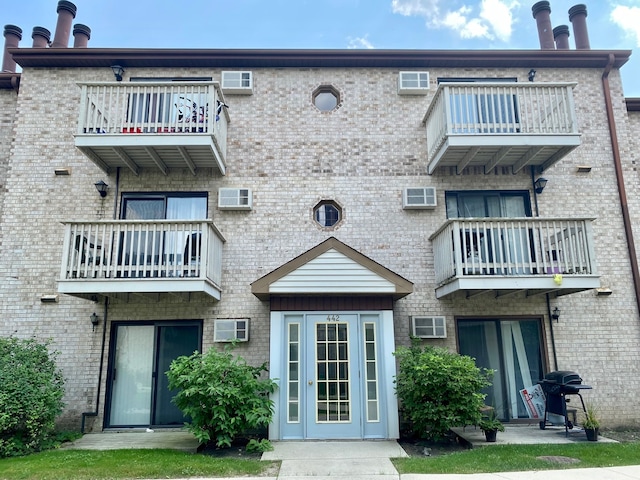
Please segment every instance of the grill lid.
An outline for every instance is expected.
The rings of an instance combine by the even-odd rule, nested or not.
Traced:
[[[545,374],[544,382],[557,384],[564,385],[570,384],[574,385],[578,385],[582,383],[582,379],[576,372],[570,371],[557,371],[553,372],[549,372],[546,376]]]

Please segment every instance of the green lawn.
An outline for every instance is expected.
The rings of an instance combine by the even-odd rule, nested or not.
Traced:
[[[172,450],[130,450],[93,451],[85,450],[53,450],[22,457],[0,459],[0,479],[23,480],[70,480],[103,479],[166,478],[201,476],[206,477],[253,476],[259,475],[273,465],[273,462],[261,462],[257,460],[220,458],[205,455],[184,453]]]
[[[0,479],[23,480],[75,480],[98,479],[171,478],[206,476],[214,477],[257,476],[275,466],[273,462],[262,462],[255,460],[228,458],[220,458],[199,454],[192,454],[168,450],[122,450],[100,451],[78,450],[53,450],[23,457],[0,459]],[[591,443],[556,445],[515,445],[491,446],[434,457],[393,459],[394,464],[400,473],[484,473],[504,471],[535,470],[633,465],[640,463],[640,442],[625,443]],[[568,465],[548,462],[535,458],[544,455],[563,456],[580,459],[581,463]]]
[[[640,441],[630,443],[592,443],[552,445],[512,445],[490,446],[435,457],[394,459],[393,463],[401,474],[412,473],[456,473],[460,474],[479,473],[487,473],[505,471],[539,470],[619,466],[640,464]],[[563,456],[579,459],[581,463],[563,464],[536,459],[540,456]]]

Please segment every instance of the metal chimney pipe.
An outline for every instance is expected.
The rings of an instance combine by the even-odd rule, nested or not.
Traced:
[[[8,49],[11,48],[18,47],[19,43],[22,38],[22,29],[16,25],[4,25],[4,30],[5,44],[3,54],[2,72],[14,73],[16,70],[16,63],[13,59],[12,55],[8,53]]]
[[[33,42],[32,47],[35,48],[46,48],[49,44],[49,42],[51,37],[51,33],[47,28],[37,26],[33,28],[32,35]]]
[[[74,48],[85,48],[88,46],[88,42],[90,38],[91,30],[88,26],[81,24],[75,24],[73,29],[74,41]]]
[[[550,17],[551,9],[548,1],[540,1],[532,6],[532,13],[535,20],[536,20],[540,45],[540,48],[544,50],[551,50],[555,49],[555,44],[552,30]]]
[[[576,45],[576,49],[583,49],[590,50],[590,45],[586,23],[587,11],[586,5],[582,4],[577,4],[569,9],[569,19],[572,24]]]
[[[58,17],[54,38],[54,39],[51,45],[52,48],[67,48],[68,46],[71,30],[72,22],[75,17],[77,10],[76,6],[71,2],[64,0],[59,0],[57,9]]]
[[[554,28],[553,31],[554,38],[556,45],[556,50],[566,50],[570,49],[569,40],[569,27],[566,25],[561,25]]]

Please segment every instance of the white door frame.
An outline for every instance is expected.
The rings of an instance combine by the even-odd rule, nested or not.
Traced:
[[[384,430],[386,432],[384,438],[395,439],[399,438],[399,427],[398,404],[393,381],[396,375],[396,363],[394,355],[395,345],[393,311],[389,310],[376,311],[338,312],[346,314],[374,314],[379,315],[380,323],[380,337],[378,343],[380,377],[382,381],[379,388],[379,394],[386,410]],[[270,315],[270,361],[269,365],[270,377],[278,383],[278,388],[271,398],[274,402],[275,410],[272,422],[269,427],[269,439],[274,440],[282,439],[281,423],[284,419],[285,412],[281,412],[281,407],[286,390],[287,366],[283,352],[288,349],[285,319],[287,315],[299,315],[337,313],[335,312],[294,312],[272,311]],[[382,438],[378,436],[369,437],[365,434],[364,438]],[[304,434],[300,438],[304,438]]]

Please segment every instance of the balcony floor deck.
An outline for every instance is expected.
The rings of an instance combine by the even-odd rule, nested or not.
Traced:
[[[580,145],[580,135],[549,136],[545,135],[487,135],[476,134],[472,135],[450,135],[429,163],[427,172],[432,175],[438,167],[456,167],[458,174],[468,167],[484,167],[485,173],[489,173],[494,169],[500,167],[511,167],[514,174],[526,167],[534,166],[543,171],[547,169]]]
[[[211,135],[194,133],[186,134],[168,134],[96,134],[76,135],[76,146],[101,169],[107,173],[111,173],[118,167],[127,168],[138,174],[140,169],[160,169],[166,174],[168,169],[187,168],[195,174],[196,169],[214,168],[224,175],[227,171],[224,162]]]
[[[443,298],[458,292],[465,292],[467,298],[485,294],[491,294],[496,297],[519,294],[523,293],[527,296],[534,296],[548,293],[554,296],[561,296],[588,290],[599,288],[601,283],[598,275],[563,275],[561,284],[557,284],[553,276],[545,275],[492,276],[484,275],[470,275],[462,277],[454,278],[436,288],[436,298]]]

